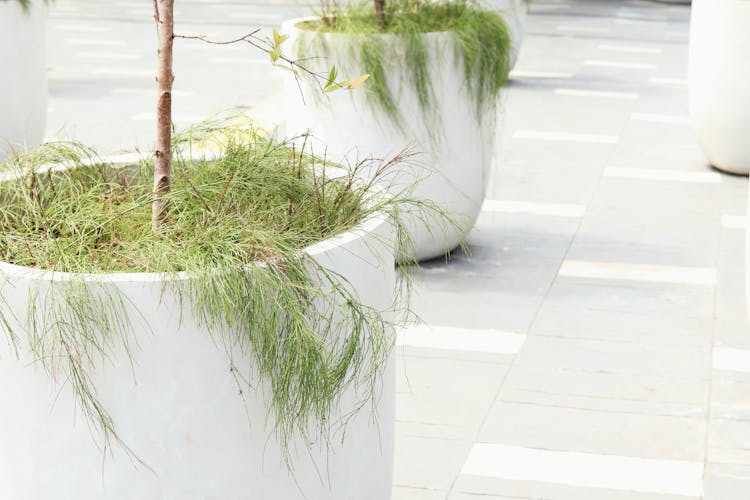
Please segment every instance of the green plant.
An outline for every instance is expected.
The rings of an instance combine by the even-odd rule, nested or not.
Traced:
[[[365,90],[370,102],[383,111],[393,123],[400,124],[402,120],[392,89],[398,86],[389,82],[388,62],[395,56],[387,38],[380,35],[396,35],[404,48],[402,63],[408,70],[408,82],[418,97],[421,110],[427,124],[435,127],[439,103],[434,102],[430,67],[440,62],[432,60],[424,35],[431,32],[449,32],[453,34],[455,50],[453,60],[457,70],[463,74],[464,83],[474,100],[476,116],[480,120],[484,111],[493,109],[501,88],[507,81],[509,70],[510,37],[507,25],[498,13],[481,9],[474,3],[468,0],[428,2],[421,0],[393,0],[387,3],[377,1],[374,8],[368,4],[356,4],[342,9],[336,2],[324,2],[320,20],[304,22],[301,27],[312,33],[312,37],[304,36],[299,38],[298,51],[302,59],[308,57],[310,45],[325,54],[334,49],[325,41],[326,33],[343,33],[352,35],[353,40],[348,48],[349,54],[371,77]]]
[[[27,352],[56,379],[70,383],[87,418],[101,429],[105,447],[113,442],[123,443],[92,382],[96,367],[120,348],[130,353],[136,344],[130,332],[135,319],[127,300],[104,280],[83,280],[85,274],[108,272],[163,272],[166,292],[179,293],[212,333],[223,338],[218,344],[238,349],[255,363],[262,377],[270,383],[269,405],[276,419],[277,437],[284,446],[292,435],[314,432],[325,437],[332,425],[328,417],[346,387],[373,385],[391,348],[390,325],[381,312],[362,305],[344,278],[320,266],[302,252],[305,246],[343,232],[377,213],[389,213],[397,223],[401,251],[409,244],[407,233],[398,223],[402,209],[432,210],[429,204],[411,199],[408,190],[396,196],[382,196],[375,179],[364,181],[357,174],[364,164],[345,169],[309,154],[303,142],[279,142],[251,128],[205,123],[175,138],[175,152],[185,152],[206,140],[222,145],[216,160],[194,160],[178,157],[179,169],[169,196],[170,212],[159,233],[150,230],[152,160],[118,169],[99,160],[92,150],[75,143],[49,143],[17,157],[6,167],[0,190],[0,260],[57,272],[77,273],[77,280],[50,282],[33,290],[28,310],[22,318],[0,317],[16,350]],[[403,156],[382,165],[378,171],[385,176],[390,166],[409,157]],[[245,390],[255,386],[232,371]],[[333,168],[339,173],[335,180],[324,173]],[[50,164],[68,166],[62,171],[48,169]],[[340,311],[335,322],[330,315],[333,310]],[[178,279],[177,273],[187,273],[188,279]],[[7,281],[0,292],[10,293]]]

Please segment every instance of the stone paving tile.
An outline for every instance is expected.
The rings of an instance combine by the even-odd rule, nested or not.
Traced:
[[[552,148],[537,147],[531,155],[523,152],[529,148],[515,147],[510,138],[501,144],[502,152],[496,169],[490,178],[488,189],[488,199],[525,199],[548,202],[559,202],[584,204],[590,199],[600,180],[602,166],[601,161],[584,159],[577,161],[572,157],[554,155]],[[565,177],[549,176],[550,164],[566,172]]]
[[[750,496],[750,466],[745,466],[718,464],[713,464],[709,463],[706,468],[704,479],[704,495],[703,500],[747,500]]]
[[[443,429],[451,439],[469,439],[476,435],[476,430],[481,424],[485,416],[492,405],[491,401],[476,399],[468,399],[454,398],[437,394],[426,395],[418,394],[401,393],[396,395],[396,402],[398,410],[397,421],[405,423],[414,423],[426,425],[436,425],[449,426],[453,429]],[[420,435],[432,435],[430,430],[421,429]]]
[[[750,325],[747,321],[748,317],[745,277],[744,273],[738,271],[744,269],[744,243],[743,232],[739,229],[731,238],[724,234],[722,238],[722,246],[718,261],[718,272],[719,286],[717,290],[716,307],[717,317],[740,324]]]
[[[709,379],[711,373],[710,356],[711,351],[708,347],[684,345],[635,344],[628,342],[622,342],[564,338],[529,335],[516,361],[517,365],[535,365],[574,370],[655,377],[675,378],[700,381]]]
[[[454,492],[449,495],[448,500],[527,500],[531,497],[507,496],[490,495],[482,494],[477,494],[461,492]]]
[[[477,430],[488,410],[488,406],[477,403],[468,405],[477,410],[462,410],[462,418],[458,419],[454,418],[459,423],[448,423],[455,412],[446,412],[443,408],[435,406],[431,408],[431,414],[425,417],[429,420],[443,420],[441,423],[429,422],[431,423],[399,420],[403,414],[405,419],[410,417],[407,403],[407,409],[402,410],[403,400],[397,397],[397,403],[399,407],[399,415],[395,424],[395,434],[397,441],[403,437],[437,439],[464,442],[471,442],[476,436]]]
[[[715,371],[712,378],[711,393],[711,405],[710,409],[712,418],[732,420],[741,420],[746,421],[750,430],[750,373],[742,373],[719,371]]]
[[[472,440],[492,404],[508,370],[508,366],[488,363],[418,357],[412,358],[401,357],[397,366],[397,387],[396,402],[398,410],[397,421],[399,425],[399,433],[405,435]]]
[[[567,277],[557,279],[546,298],[544,306],[566,306],[579,310],[584,318],[588,310],[630,313],[642,315],[661,315],[669,319],[690,318],[702,320],[709,320],[713,318],[713,287],[664,284],[652,283],[621,282]]]
[[[635,311],[624,311],[584,309],[585,305],[579,303],[574,299],[553,304],[546,302],[542,307],[529,333],[539,335],[572,338],[660,344],[703,346],[709,349],[712,339],[711,335],[713,320],[709,318],[701,318],[681,317],[673,315],[665,316],[657,313],[645,314]]]
[[[714,331],[715,333],[715,343],[717,346],[750,349],[750,326],[745,318],[734,318],[730,319],[720,318],[715,321]]]
[[[643,149],[639,144],[640,139],[624,137],[617,150],[612,156],[609,162],[609,166],[655,169],[672,169],[684,171],[693,171],[698,172],[707,170],[707,162],[695,145],[687,140],[677,143],[670,141],[668,146],[666,145]]]
[[[395,461],[394,486],[448,491],[459,474],[472,446],[471,441],[461,441],[401,436],[396,442]]]
[[[589,241],[605,242],[614,247],[624,244],[639,245],[689,247],[705,249],[707,251],[715,251],[718,246],[720,232],[715,215],[680,214],[634,214],[604,207],[588,212],[576,237],[585,238]],[[632,180],[635,189],[637,184],[641,184],[645,181]]]
[[[445,500],[447,495],[447,491],[441,491],[421,488],[399,487],[393,487],[392,496],[391,500]]]
[[[479,436],[479,442],[521,446],[535,448],[619,455],[648,458],[702,461],[706,436],[706,418],[699,418],[652,415],[525,404],[499,402],[495,404],[490,412]]]
[[[462,475],[458,478],[453,491],[462,492],[467,500],[477,500],[492,499],[494,495],[510,496],[516,498],[542,500],[703,500],[696,497],[689,497],[681,495],[674,495],[626,491],[596,488],[585,488],[558,484],[526,481],[518,481]],[[458,496],[461,500],[465,498]]]
[[[438,395],[445,397],[493,401],[507,373],[509,366],[469,361],[448,360],[414,357],[416,358],[402,358],[397,365],[397,393],[428,395]]]
[[[402,359],[409,360],[419,358],[432,358],[450,362],[455,361],[468,361],[476,363],[486,363],[506,365],[510,364],[514,358],[516,354],[511,354],[489,353],[473,351],[463,351],[421,347],[406,345],[400,345],[396,347],[397,355]]]
[[[584,236],[576,237],[566,256],[569,260],[582,261],[603,261],[640,263],[647,262],[652,266],[708,267],[716,267],[718,248],[708,250],[699,248],[685,246],[640,244],[633,242],[614,245],[604,239],[600,238],[590,233]]]
[[[625,214],[657,214],[661,216],[694,214],[701,215],[719,216],[725,213],[725,201],[723,197],[727,187],[723,185],[709,185],[701,184],[654,182],[650,183],[626,179],[604,178],[590,204],[591,211],[616,209]],[[715,230],[715,221],[710,229]]]
[[[511,214],[484,212],[479,215],[478,225],[469,236],[468,243],[484,248],[502,249],[507,260],[509,251],[516,260],[513,265],[523,264],[530,265],[535,261],[542,260],[555,260],[562,259],[579,225],[579,220],[575,218],[543,216],[527,214]],[[513,200],[518,198],[497,196],[489,199],[508,199]],[[532,259],[523,259],[524,255],[531,255]],[[533,201],[532,197],[523,201]],[[548,198],[547,202],[555,201]]]
[[[619,412],[697,417],[706,416],[706,404],[709,394],[709,381],[684,380],[669,378],[660,378],[644,375],[624,375],[615,373],[582,371],[544,366],[516,364],[508,375],[499,396],[500,401],[557,406]]]
[[[514,333],[523,333],[530,327],[539,305],[533,301],[525,300],[519,300],[508,293],[501,293],[485,292],[481,301],[466,293],[461,293],[461,288],[457,287],[452,290],[438,291],[432,290],[428,293],[419,291],[414,294],[412,300],[412,308],[425,323],[436,325],[475,328],[491,328]],[[461,310],[461,316],[455,315],[457,310]]]
[[[720,418],[711,418],[709,425],[709,431],[707,455],[708,462],[727,464],[746,465],[750,466],[750,420],[732,420]]]
[[[610,135],[619,135],[623,129],[622,116],[630,114],[634,105],[633,100],[559,95],[554,93],[555,88],[572,88],[582,90],[595,90],[588,87],[566,83],[543,91],[549,93],[545,98],[545,107],[533,106],[532,102],[538,102],[540,89],[524,87],[510,87],[514,91],[518,90],[513,96],[513,104],[507,106],[504,121],[505,126],[520,129],[560,131]],[[561,143],[556,143],[556,149],[580,148],[582,146],[568,145]],[[607,153],[609,147],[600,145],[593,148],[593,152]],[[525,109],[523,113],[512,114],[515,106]],[[540,115],[544,115],[546,119],[540,121]],[[617,90],[609,87],[608,92]],[[544,123],[543,130],[538,124]]]

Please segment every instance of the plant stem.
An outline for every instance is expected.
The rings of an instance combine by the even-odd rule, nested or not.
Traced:
[[[154,170],[154,174],[152,214],[152,229],[157,232],[168,213],[168,201],[165,199],[170,190],[171,158],[172,85],[174,80],[173,65],[174,20],[173,15],[174,0],[154,0],[154,16],[157,30],[158,46],[157,50],[158,62],[158,70],[156,79],[158,92],[157,105],[157,131]]]
[[[378,22],[380,29],[383,30],[386,28],[385,17],[385,0],[374,0],[375,5],[375,9]]]

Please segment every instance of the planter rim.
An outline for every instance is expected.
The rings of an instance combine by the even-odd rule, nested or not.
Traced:
[[[26,279],[40,281],[63,282],[81,279],[86,282],[127,283],[147,283],[183,281],[191,279],[191,273],[187,271],[173,273],[167,272],[133,272],[73,273],[21,266],[0,260],[0,273],[6,281],[12,278]],[[381,211],[368,216],[351,229],[320,241],[301,249],[300,253],[306,254],[310,257],[315,257],[347,244],[374,232],[389,221],[389,217],[387,213]],[[137,153],[106,156],[82,162],[84,164],[99,163],[122,164],[127,162],[140,161],[143,157]],[[63,171],[71,166],[64,163],[42,165],[37,171],[43,173],[50,171]],[[9,173],[0,173],[0,182],[11,179],[21,174]],[[214,152],[201,152],[201,158],[210,159],[219,156]],[[263,262],[247,263],[246,268],[258,265],[263,266]],[[385,189],[376,189],[375,195],[384,195]]]

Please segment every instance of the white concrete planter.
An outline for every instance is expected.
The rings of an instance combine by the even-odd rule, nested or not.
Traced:
[[[58,393],[41,367],[29,366],[29,358],[22,352],[20,362],[12,356],[4,339],[0,346],[0,498],[11,500],[273,500],[386,500],[391,497],[395,383],[392,359],[384,374],[376,407],[365,406],[346,426],[345,440],[332,439],[328,454],[322,443],[294,442],[294,478],[280,462],[281,451],[272,434],[272,422],[266,423],[267,410],[264,401],[268,388],[259,382],[257,389],[239,396],[237,382],[230,373],[228,354],[198,323],[187,303],[182,309],[183,316],[180,324],[178,299],[169,287],[159,302],[163,277],[157,274],[111,274],[86,276],[86,280],[117,288],[150,323],[150,330],[136,320],[133,334],[138,343],[131,365],[124,351],[116,354],[110,362],[102,361],[93,381],[124,442],[154,470],[135,465],[116,445],[112,457],[95,446],[91,430],[75,409],[76,400],[67,384]],[[374,217],[356,229],[306,249],[319,263],[348,278],[364,303],[385,310],[392,302],[395,280],[391,224],[383,217]],[[22,319],[26,308],[27,292],[31,284],[72,279],[65,273],[51,274],[0,262],[0,271],[8,280],[4,289],[4,312],[15,311]],[[352,388],[341,401],[340,416],[352,409],[355,394]]]
[[[457,224],[447,227],[443,219],[436,217],[405,217],[414,245],[417,259],[422,260],[441,256],[458,245],[474,225],[484,199],[492,157],[496,117],[496,109],[483,109],[481,122],[476,116],[475,103],[464,86],[462,70],[456,68],[453,41],[451,33],[431,33],[424,35],[427,39],[436,107],[440,117],[436,127],[425,123],[416,92],[408,82],[401,41],[394,35],[383,35],[392,56],[386,58],[387,83],[404,120],[400,129],[376,106],[369,103],[364,90],[334,92],[321,97],[320,89],[308,80],[302,80],[302,91],[292,77],[288,78],[285,93],[287,108],[287,131],[289,135],[310,130],[318,141],[317,150],[321,154],[325,147],[329,157],[353,163],[364,158],[388,158],[408,148],[421,154],[410,162],[402,164],[396,168],[389,189],[396,192],[413,187],[413,198],[431,200],[451,215]],[[313,44],[305,42],[306,50],[305,57],[328,56],[320,64],[325,67],[336,66],[342,79],[367,73],[350,55],[350,48],[358,42],[355,36],[336,34],[324,34],[327,54],[311,53]],[[293,56],[299,38],[314,35],[295,26],[302,20],[292,20],[283,24],[282,30],[291,37],[286,48]]]
[[[0,144],[0,160],[10,151],[39,143],[44,138],[47,108],[47,85],[45,61],[45,38],[44,34],[46,10],[41,0],[34,0],[28,13],[24,12],[17,0],[0,0]]]
[[[722,170],[737,173],[747,174],[750,170],[750,89],[750,0],[695,0],[692,5],[691,18],[689,70],[690,111],[697,139],[712,165]]]
[[[521,47],[525,28],[527,13],[527,0],[481,0],[480,5],[484,8],[497,11],[502,15],[508,26],[511,38],[510,69],[513,69],[517,61]]]

